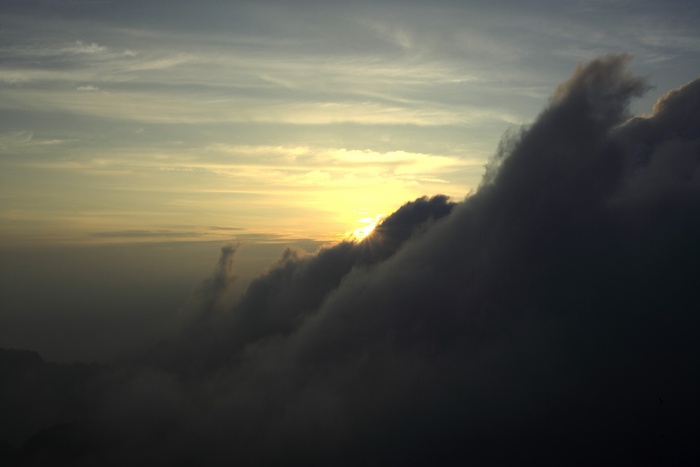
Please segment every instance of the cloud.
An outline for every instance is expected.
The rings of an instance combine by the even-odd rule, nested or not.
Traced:
[[[121,231],[101,232],[92,233],[92,237],[101,238],[164,238],[197,237],[201,235],[201,232],[189,231],[185,231],[181,232],[177,231],[159,230],[125,230]]]
[[[289,334],[297,330],[340,285],[354,272],[367,269],[391,256],[407,241],[450,212],[454,205],[444,196],[421,198],[405,205],[378,225],[371,236],[362,242],[344,241],[334,246],[322,249],[314,255],[307,256],[295,250],[287,249],[276,267],[252,282],[239,302],[229,306],[229,310],[223,309],[222,300],[233,281],[230,270],[236,248],[224,247],[213,277],[203,283],[195,298],[197,303],[189,313],[197,313],[190,320],[198,324],[192,333],[184,333],[181,342],[168,348],[176,355],[168,355],[161,346],[153,358],[167,358],[167,366],[181,364],[183,352],[188,354],[186,365],[193,365],[198,373],[215,366],[256,341]],[[202,332],[203,323],[207,323],[210,332]],[[220,329],[226,331],[216,339],[211,333],[218,334]]]
[[[99,88],[95,86],[91,85],[85,85],[81,86],[78,86],[76,89],[77,91],[82,92],[92,92],[99,91]]]
[[[3,376],[0,386],[0,404],[3,414],[3,421],[0,427],[0,438],[12,444],[16,444],[25,440],[35,433],[57,424],[66,422],[87,414],[88,399],[86,383],[100,371],[100,365],[94,364],[57,365],[44,362],[36,352],[13,349],[0,349],[0,370]],[[9,456],[15,454],[8,451]]]
[[[66,52],[78,54],[93,54],[102,52],[106,50],[106,47],[100,45],[94,42],[87,44],[82,41],[76,41],[72,46],[62,49]]]
[[[251,283],[239,300],[225,303],[216,300],[229,289],[234,248],[224,249],[218,266],[189,311],[197,318],[179,337],[158,346],[126,367],[102,373],[93,420],[101,448],[89,454],[118,463],[242,465],[474,464],[478,465],[631,463],[690,464],[697,460],[699,358],[696,271],[700,258],[700,179],[699,80],[671,92],[659,101],[652,116],[629,119],[628,104],[648,88],[646,81],[628,72],[626,56],[609,55],[579,66],[532,124],[504,138],[477,192],[456,205],[444,197],[422,198],[406,204],[380,224],[373,235],[360,243],[342,242],[307,256],[288,249],[277,265]]]
[[[50,139],[36,138],[33,132],[27,130],[4,133],[0,133],[0,147],[5,153],[5,155],[13,155],[18,153],[35,151],[39,150],[43,147],[53,147],[64,144],[78,142],[74,139]]]
[[[212,276],[203,282],[194,293],[193,302],[193,312],[186,309],[189,315],[183,317],[188,328],[197,327],[210,320],[213,319],[215,313],[219,312],[227,305],[224,301],[227,290],[230,288],[236,277],[233,273],[233,264],[234,258],[237,248],[235,245],[227,245],[221,249],[221,254],[216,268]]]

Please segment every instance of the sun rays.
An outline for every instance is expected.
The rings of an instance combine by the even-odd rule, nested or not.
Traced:
[[[354,230],[349,234],[349,238],[353,241],[359,243],[371,237],[376,227],[383,218],[383,214],[379,214],[374,217],[365,217],[357,220],[358,224],[359,223],[365,224],[364,225]]]

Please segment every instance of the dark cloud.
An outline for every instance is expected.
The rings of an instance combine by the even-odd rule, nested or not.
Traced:
[[[236,278],[233,272],[234,257],[238,246],[230,245],[222,247],[220,258],[212,276],[201,284],[194,292],[191,301],[191,306],[194,310],[187,309],[186,306],[185,312],[190,316],[185,316],[186,321],[185,327],[199,327],[202,323],[212,319],[214,313],[227,305],[222,301],[224,301],[226,293]]]
[[[343,242],[308,256],[288,249],[278,264],[252,283],[237,302],[219,301],[230,285],[233,248],[224,249],[214,276],[204,283],[190,310],[194,324],[141,358],[92,378],[96,407],[87,420],[53,430],[23,448],[23,455],[52,452],[75,463],[107,459],[115,465],[386,465],[631,464],[688,465],[698,460],[694,444],[700,432],[697,314],[700,223],[700,80],[665,95],[649,117],[629,119],[626,106],[649,86],[626,69],[626,56],[606,56],[577,68],[533,124],[503,141],[477,193],[455,205],[443,197],[423,198],[405,205],[379,225],[372,237],[360,243]],[[83,441],[94,448],[63,454],[53,445],[63,438]]]
[[[178,366],[183,362],[199,372],[209,368],[217,368],[246,346],[261,339],[290,334],[297,330],[342,283],[354,274],[361,274],[391,256],[406,242],[413,237],[418,237],[435,222],[449,214],[455,204],[442,195],[431,198],[424,197],[408,203],[380,223],[371,236],[362,242],[345,241],[309,256],[292,249],[286,249],[277,265],[266,274],[252,282],[239,302],[232,305],[224,299],[231,287],[231,266],[235,250],[230,247],[223,248],[217,269],[212,278],[204,282],[195,295],[194,304],[189,310],[190,318],[199,324],[184,334],[181,341],[169,350],[178,353],[174,359],[172,354],[163,355],[173,364]],[[156,353],[162,357],[162,345]],[[201,328],[207,322],[206,330]],[[188,358],[182,358],[183,351]]]
[[[0,411],[3,415],[0,427],[0,438],[11,445],[20,443],[39,431],[61,423],[67,423],[86,416],[89,412],[90,399],[88,393],[87,381],[100,372],[102,367],[96,363],[90,364],[77,363],[70,365],[61,365],[45,362],[36,352],[12,349],[0,349]]]

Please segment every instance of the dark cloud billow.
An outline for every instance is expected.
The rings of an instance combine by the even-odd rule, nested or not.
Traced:
[[[251,342],[280,335],[288,335],[298,329],[307,317],[314,313],[328,295],[339,287],[342,281],[354,272],[359,273],[389,258],[410,238],[419,236],[434,222],[448,215],[455,203],[440,195],[432,198],[421,198],[406,204],[384,220],[377,226],[371,239],[360,243],[345,241],[310,256],[301,256],[297,250],[287,249],[275,267],[249,285],[245,294],[236,304],[225,299],[232,280],[231,272],[234,250],[231,246],[223,248],[217,269],[212,277],[203,283],[195,294],[188,321],[197,323],[184,333],[176,343],[163,343],[149,355],[160,365],[184,372],[183,363],[198,372],[211,368],[217,368]]]
[[[700,367],[697,275],[700,253],[700,80],[688,84],[663,96],[650,116],[629,119],[627,104],[649,86],[627,69],[627,56],[606,56],[581,66],[561,85],[533,124],[504,139],[476,194],[455,205],[442,196],[408,203],[383,222],[372,237],[358,244],[345,242],[305,257],[291,250],[236,301],[221,300],[230,286],[233,248],[224,249],[218,270],[193,299],[190,324],[178,338],[165,342],[135,361],[83,374],[70,380],[84,401],[71,419],[68,403],[58,401],[54,426],[30,439],[20,451],[2,447],[15,459],[109,465],[393,465],[424,464],[687,465],[697,460],[694,445],[700,433]]]

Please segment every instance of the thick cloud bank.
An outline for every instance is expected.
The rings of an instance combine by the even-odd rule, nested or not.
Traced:
[[[626,56],[607,56],[578,67],[531,126],[504,139],[477,193],[457,205],[442,197],[420,199],[402,206],[361,243],[342,243],[306,257],[289,250],[275,267],[252,283],[241,299],[232,302],[226,293],[232,281],[233,246],[224,249],[216,272],[196,293],[180,337],[159,345],[138,361],[109,369],[94,368],[71,378],[61,376],[82,396],[71,419],[70,402],[56,400],[54,422],[17,449],[3,443],[0,452],[19,463],[66,462],[72,465],[505,465],[537,464],[568,465],[687,465],[697,459],[695,443],[700,433],[699,299],[700,219],[700,79],[660,98],[651,116],[629,119],[627,104],[647,89],[646,81],[628,72]],[[14,393],[20,408],[33,409]]]

